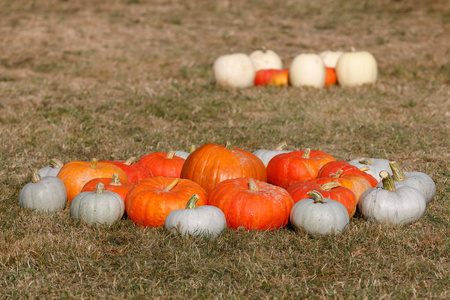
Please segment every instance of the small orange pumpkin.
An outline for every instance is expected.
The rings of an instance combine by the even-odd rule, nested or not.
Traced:
[[[336,85],[337,83],[337,78],[335,70],[335,68],[326,67],[325,74],[325,87],[327,87],[331,85]]]
[[[281,228],[287,225],[289,221],[289,215],[294,203],[292,198],[288,192],[284,189],[261,181],[254,180],[251,178],[238,178],[223,181],[213,190],[209,199],[209,204],[220,208],[224,213],[227,221],[227,225],[232,229],[236,229],[242,226],[247,230],[265,230]]]
[[[166,177],[170,177],[179,178],[185,159],[180,157],[176,156],[174,151],[169,151],[168,153],[160,152],[156,152],[150,153],[145,155],[139,159],[138,164],[139,164],[150,170],[154,177],[161,176]]]
[[[165,219],[170,212],[176,209],[180,209],[185,208],[188,201],[193,194],[196,194],[200,197],[196,204],[199,206],[207,204],[207,197],[204,189],[196,183],[189,180],[163,177],[154,177],[145,179],[133,186],[128,193],[126,197],[125,204],[127,215],[136,225],[140,226],[153,227],[164,226]]]
[[[106,190],[117,193],[123,200],[125,203],[125,199],[128,192],[134,184],[133,182],[123,181],[125,180],[120,180],[120,175],[115,172],[111,178],[96,178],[89,181],[84,185],[81,192],[90,192],[94,191],[98,183],[100,182],[104,184],[104,190]]]
[[[121,179],[128,181],[127,176],[123,170],[113,164],[100,162],[95,158],[90,161],[92,162],[74,161],[70,162],[64,165],[56,176],[61,179],[65,185],[67,192],[67,198],[69,203],[79,194],[86,183],[92,179],[97,178],[112,178],[114,173],[118,173]]]

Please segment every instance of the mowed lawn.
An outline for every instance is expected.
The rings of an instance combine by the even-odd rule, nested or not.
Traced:
[[[450,121],[450,3],[446,1],[325,1],[178,1],[146,0],[98,1],[52,1],[0,0],[0,298],[200,299],[450,299],[450,281],[449,129]],[[71,220],[68,208],[57,214],[38,213],[19,207],[19,192],[30,179],[30,169],[45,167],[54,156],[63,161],[122,160],[156,151],[185,150],[208,143],[225,144],[226,140],[243,150],[271,149],[284,140],[290,150],[314,149],[327,152],[341,161],[370,156],[397,161],[404,170],[425,172],[435,180],[438,192],[420,220],[410,225],[396,226],[369,222],[356,213],[344,234],[336,236],[314,236],[288,228],[263,232],[226,230],[219,238],[183,238],[159,228],[142,228],[125,218],[111,226],[93,227]],[[262,47],[274,50],[282,57],[285,68],[299,53],[319,53],[325,50],[365,50],[373,54],[378,61],[379,79],[375,85],[352,88],[336,86],[325,89],[283,87],[255,87],[239,90],[231,90],[215,86],[211,66],[217,57],[232,52],[250,53]]]

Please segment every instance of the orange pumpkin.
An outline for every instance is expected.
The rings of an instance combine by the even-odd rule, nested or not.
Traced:
[[[269,77],[268,81],[268,85],[279,86],[288,86],[289,84],[289,68],[287,68],[283,70],[279,70],[279,72],[275,72]]]
[[[318,178],[325,177],[331,177],[337,175],[335,174],[341,170],[342,170],[342,173],[355,173],[360,175],[364,177],[371,185],[371,187],[373,187],[377,186],[378,182],[373,176],[369,174],[364,172],[364,168],[360,169],[359,168],[344,161],[333,161],[324,165],[320,170],[318,176]]]
[[[336,159],[324,152],[307,148],[306,150],[294,151],[274,156],[270,161],[267,167],[267,181],[272,184],[285,188],[287,188],[292,184],[299,181],[305,181],[315,179],[318,175],[320,168],[327,163]]]
[[[334,176],[318,178],[313,180],[312,181],[321,185],[332,181],[339,182],[343,186],[348,188],[354,192],[357,202],[365,190],[372,188],[371,185],[364,176],[354,173],[344,173],[340,169]]]
[[[138,164],[139,164],[150,170],[154,177],[160,176],[167,177],[172,177],[179,178],[185,159],[180,157],[176,156],[174,151],[170,151],[167,153],[160,152],[156,152],[150,153],[145,155],[139,159]]]
[[[325,87],[327,87],[331,85],[336,85],[337,83],[337,78],[335,70],[335,68],[333,68],[327,67],[325,73]]]
[[[120,167],[126,174],[129,182],[137,182],[142,180],[146,178],[154,177],[154,176],[151,170],[145,167],[133,162],[137,159],[135,157],[131,157],[124,161],[101,161],[103,162],[110,163]]]
[[[294,203],[292,198],[286,190],[276,186],[260,181],[254,180],[251,178],[238,178],[223,181],[213,190],[209,199],[209,204],[220,208],[224,213],[227,221],[227,225],[232,229],[236,229],[242,226],[247,230],[266,230],[280,228],[286,226],[289,220],[289,215]]]
[[[357,202],[355,195],[351,190],[347,188],[342,186],[339,182],[330,182],[326,184],[320,185],[314,182],[310,181],[303,181],[292,184],[287,190],[290,194],[294,200],[294,204],[303,199],[312,197],[307,193],[314,190],[319,192],[326,198],[337,201],[343,204],[346,208],[349,214],[350,219],[354,215],[356,210]]]
[[[74,161],[70,162],[64,165],[56,176],[61,179],[65,185],[67,192],[67,198],[69,203],[79,194],[86,183],[92,179],[97,178],[112,178],[114,173],[118,173],[121,179],[128,181],[127,176],[123,170],[112,164],[99,162],[95,158],[90,161],[92,162]]]
[[[205,189],[208,194],[221,182],[227,179],[250,177],[262,181],[267,181],[266,169],[264,163],[255,155],[251,153],[232,146],[228,141],[225,146],[212,143],[203,145],[190,154],[186,160],[181,172],[181,178],[189,179],[197,183]]]
[[[207,205],[207,198],[205,190],[194,182],[189,180],[163,177],[154,177],[143,180],[132,187],[126,196],[125,205],[126,211],[128,216],[136,225],[141,226],[154,227],[163,226],[167,216],[172,210],[185,208],[188,201],[193,194],[197,194],[199,198],[196,206]]]
[[[83,187],[81,192],[90,192],[94,191],[98,183],[100,182],[104,184],[104,190],[106,190],[117,193],[123,200],[125,203],[125,199],[128,192],[134,184],[133,182],[123,181],[125,180],[120,180],[120,175],[115,172],[111,178],[99,178],[93,179],[87,182]]]

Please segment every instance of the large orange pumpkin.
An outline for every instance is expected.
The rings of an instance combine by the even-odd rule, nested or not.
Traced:
[[[222,181],[212,192],[208,203],[221,209],[224,213],[227,221],[227,225],[231,228],[236,229],[242,226],[247,230],[266,230],[280,228],[288,224],[290,212],[293,206],[293,200],[289,193],[284,189],[261,181],[254,180],[251,178],[239,178]]]
[[[150,170],[154,177],[160,176],[167,177],[172,177],[179,178],[185,159],[180,157],[176,156],[174,151],[169,151],[168,153],[160,152],[155,152],[147,154],[143,156],[139,159],[138,164],[143,166]]]
[[[356,210],[357,202],[355,195],[351,190],[345,187],[341,186],[339,182],[330,182],[326,184],[320,185],[314,182],[310,181],[303,181],[292,184],[287,190],[290,194],[294,200],[294,204],[301,200],[307,198],[312,197],[306,193],[315,190],[319,192],[326,198],[337,201],[343,204],[346,208],[349,214],[350,219],[354,215]]]
[[[197,194],[199,198],[196,206],[207,205],[207,197],[203,188],[191,180],[162,177],[154,177],[143,180],[132,187],[126,196],[125,206],[128,217],[139,226],[156,227],[163,226],[167,216],[172,210],[185,208],[188,201],[193,194]]]
[[[212,143],[203,145],[190,154],[186,160],[181,172],[181,178],[189,179],[199,184],[209,193],[221,182],[227,179],[250,177],[262,181],[267,181],[266,169],[264,163],[255,155],[251,153],[232,146],[228,141],[225,146]]]
[[[62,167],[57,176],[57,177],[61,179],[65,185],[67,192],[67,198],[69,203],[79,194],[86,183],[92,179],[97,178],[112,178],[114,173],[118,173],[123,180],[128,180],[127,176],[123,170],[112,164],[99,162],[95,158],[90,161],[92,162],[77,161],[73,161],[66,164]]]
[[[267,181],[272,184],[285,188],[287,188],[293,183],[300,181],[305,181],[315,179],[318,175],[320,168],[327,163],[336,159],[324,152],[307,148],[306,150],[296,151],[277,155],[271,159],[267,167]]]

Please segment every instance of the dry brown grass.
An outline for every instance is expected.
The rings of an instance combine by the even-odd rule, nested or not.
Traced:
[[[17,1],[1,0],[0,5],[0,187],[0,298],[209,298],[246,299],[277,298],[450,299],[449,281],[450,225],[449,187],[450,9],[448,1],[285,1],[112,1]],[[28,167],[43,167],[53,156],[63,160],[124,159],[132,155],[140,156],[154,150],[187,150],[191,144],[222,143],[227,140],[244,149],[270,148],[285,139],[291,149],[313,148],[329,152],[337,158],[347,160],[362,156],[383,157],[398,161],[409,171],[416,170],[428,173],[436,181],[438,193],[421,220],[409,226],[397,227],[369,223],[356,215],[344,236],[314,237],[287,229],[271,232],[226,231],[219,239],[183,239],[159,229],[140,229],[127,219],[109,227],[92,228],[69,219],[67,210],[52,216],[19,209],[18,192],[29,180]],[[214,59],[230,50],[248,53],[263,45],[278,51],[287,66],[297,53],[354,47],[372,52],[379,62],[380,78],[375,86],[347,89],[337,87],[325,90],[261,88],[232,91],[218,88],[212,84],[210,66]]]

